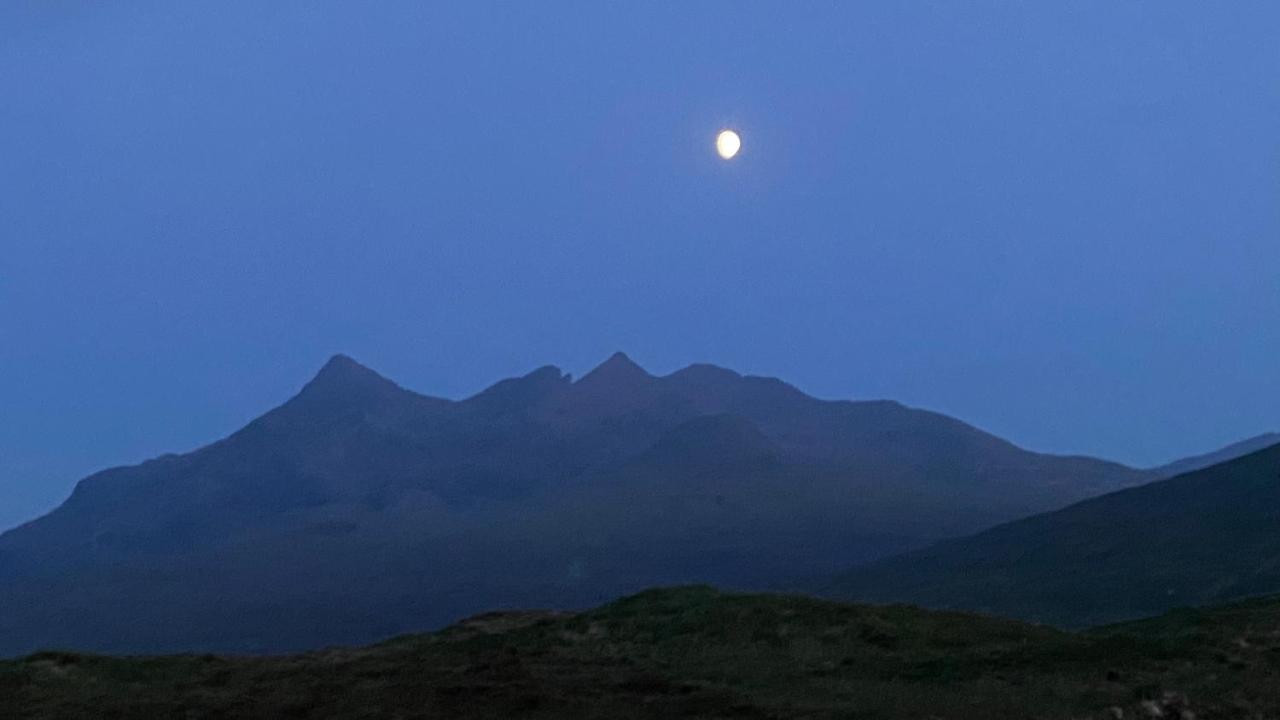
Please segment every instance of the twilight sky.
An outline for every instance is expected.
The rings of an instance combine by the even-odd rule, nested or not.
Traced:
[[[414,390],[457,398],[547,362],[580,374],[618,348],[658,374],[698,360],[783,378],[820,397],[892,399],[949,413],[1036,450],[1093,454],[1148,465],[1280,427],[1280,3],[1149,2],[501,3],[139,0],[127,3],[8,0],[0,16],[0,529],[52,508],[89,471],[200,445],[226,434],[294,393],[333,352],[345,352]],[[714,135],[724,125],[742,133],[743,152],[728,164],[714,154]]]

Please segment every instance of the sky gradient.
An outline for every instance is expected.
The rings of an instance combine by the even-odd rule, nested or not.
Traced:
[[[1265,2],[506,3],[259,1],[94,3],[18,0],[0,7],[0,529],[52,508],[89,471],[195,447],[224,435],[294,393],[332,353],[344,352],[416,391],[456,398],[548,362],[578,375],[620,348],[657,374],[700,360],[785,379],[822,398],[890,398],[954,415],[1034,450],[1091,454],[1146,466],[1280,427],[1280,4]],[[739,130],[744,148],[731,163],[716,157],[713,138],[723,126]]]

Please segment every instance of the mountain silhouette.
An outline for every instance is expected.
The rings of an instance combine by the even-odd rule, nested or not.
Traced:
[[[82,480],[61,508],[0,536],[0,654],[56,646],[123,652],[178,650],[276,651],[373,640],[399,632],[427,629],[492,607],[583,606],[656,584],[707,582],[747,589],[777,587],[1153,479],[1154,474],[1101,460],[1032,453],[950,417],[889,402],[818,400],[781,381],[701,364],[656,377],[619,352],[577,381],[553,366],[543,367],[458,401],[414,394],[345,356],[334,356],[297,395],[228,437],[190,453],[104,471]]]
[[[830,595],[874,601],[908,602],[930,607],[965,609],[1067,626],[1083,626],[1157,614],[1170,608],[1211,603],[1280,591],[1280,443],[1244,456],[1169,479],[1090,499],[1064,509],[1005,524],[963,539],[952,540],[858,568],[844,575],[827,590]]]

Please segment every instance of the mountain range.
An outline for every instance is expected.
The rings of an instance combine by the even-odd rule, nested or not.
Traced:
[[[578,380],[549,365],[457,401],[412,393],[345,356],[334,356],[296,396],[226,438],[200,449],[91,475],[55,511],[0,536],[0,655],[57,647],[119,652],[210,651],[264,652],[368,641],[403,632],[433,628],[481,610],[506,607],[583,607],[652,585],[703,582],[744,589],[791,586],[850,567],[1162,477],[1159,471],[1134,469],[1103,460],[1033,453],[955,419],[888,401],[820,401],[775,378],[746,376],[712,365],[694,365],[658,378],[618,353]]]

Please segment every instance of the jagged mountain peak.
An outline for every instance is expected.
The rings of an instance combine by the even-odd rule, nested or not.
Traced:
[[[337,354],[332,356],[289,404],[313,407],[380,401],[398,395],[411,396],[415,395],[388,379],[344,354]]]
[[[645,370],[624,353],[620,351],[614,353],[605,361],[577,381],[577,385],[585,387],[601,385],[609,386],[622,385],[629,385],[654,379],[652,375]]]
[[[374,371],[358,362],[349,356],[339,353],[330,357],[318,372],[312,382],[338,382],[351,379],[372,376],[381,377]]]
[[[557,395],[570,386],[570,378],[559,367],[547,365],[538,368],[520,377],[510,378],[498,382],[465,401],[468,406],[489,408],[514,409],[538,403]]]

